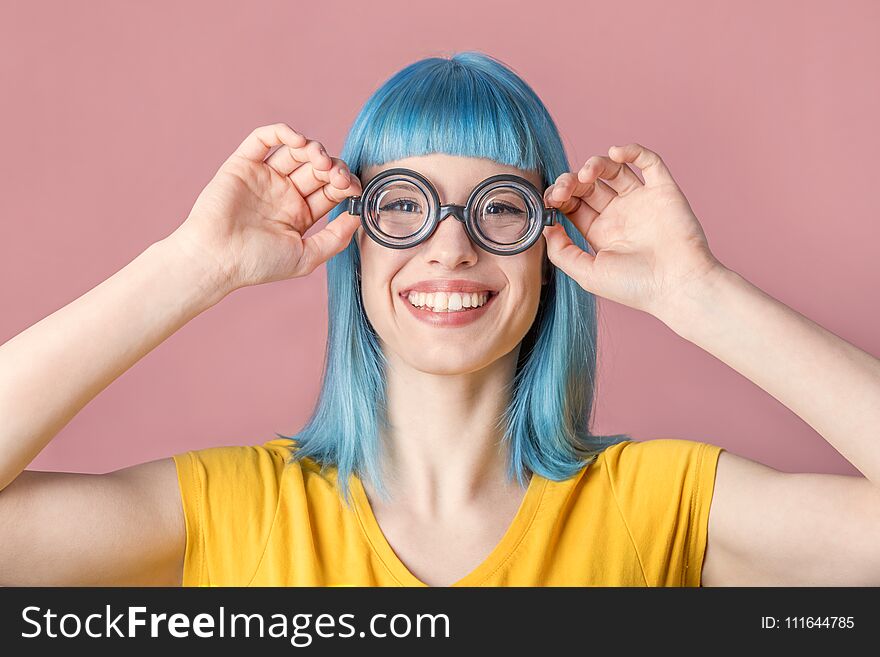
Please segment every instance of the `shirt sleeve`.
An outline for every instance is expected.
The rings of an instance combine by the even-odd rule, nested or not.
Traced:
[[[216,447],[181,453],[173,456],[176,465],[186,528],[186,544],[182,586],[246,586],[256,571],[270,532],[278,504],[280,483],[288,451],[281,446],[280,441],[271,441],[261,446],[236,446]]]
[[[723,448],[709,443],[678,439],[665,438],[645,441],[630,441],[611,451],[608,470],[615,498],[631,537],[649,586],[700,586],[702,569],[708,538],[708,520],[714,488],[717,462]]]

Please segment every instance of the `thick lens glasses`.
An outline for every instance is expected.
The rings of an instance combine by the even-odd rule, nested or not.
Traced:
[[[353,215],[359,215],[365,231],[376,242],[389,248],[400,249],[411,248],[428,239],[442,220],[451,215],[463,223],[471,240],[483,249],[496,255],[514,255],[529,248],[538,241],[544,227],[558,222],[557,208],[545,208],[542,195],[530,181],[512,174],[503,174],[490,177],[478,184],[471,193],[465,205],[441,204],[437,191],[427,178],[412,169],[394,168],[379,173],[366,185],[361,196],[349,197],[347,211]]]

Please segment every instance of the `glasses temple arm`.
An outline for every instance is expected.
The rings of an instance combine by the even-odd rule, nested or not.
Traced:
[[[543,218],[542,225],[545,226],[555,225],[558,221],[558,208],[544,208],[543,213]]]
[[[352,215],[360,215],[362,210],[362,204],[361,197],[353,196],[347,199],[347,212]]]

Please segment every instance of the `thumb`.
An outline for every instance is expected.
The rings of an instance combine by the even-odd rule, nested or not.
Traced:
[[[547,245],[547,254],[551,262],[579,284],[585,290],[594,292],[592,282],[595,257],[576,245],[561,224],[555,224],[544,228],[543,232]]]
[[[349,244],[360,223],[360,217],[344,212],[332,220],[322,229],[313,235],[303,239],[303,254],[300,260],[299,268],[305,274],[310,273],[321,264],[345,249]]]

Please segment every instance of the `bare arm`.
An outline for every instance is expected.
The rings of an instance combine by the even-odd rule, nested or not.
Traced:
[[[192,318],[218,301],[222,294],[205,271],[188,259],[175,242],[167,239],[150,246],[131,263],[92,290],[41,321],[0,347],[0,480],[4,486],[0,494],[0,584],[14,585],[179,583],[179,557],[183,554],[185,531],[173,463],[145,464],[106,475],[93,475],[21,471],[86,404],[127,369]]]
[[[186,534],[173,460],[164,459],[101,475],[22,471],[43,448],[87,403],[130,367],[186,323],[240,287],[306,275],[347,245],[359,222],[348,215],[306,238],[302,234],[344,198],[361,190],[343,162],[329,157],[318,142],[310,141],[284,124],[256,128],[228,159],[200,195],[185,222],[169,236],[152,245],[109,279],[0,346],[0,585],[43,584],[179,584]]]
[[[880,360],[851,344],[765,293],[735,272],[721,267],[714,274],[686,291],[660,318],[680,335],[714,355],[777,399],[812,427],[880,489]]]
[[[704,585],[880,585],[880,361],[837,336],[763,292],[736,273],[723,268],[703,282],[688,289],[661,319],[678,333],[708,351],[771,394],[809,424],[867,477],[804,473],[784,473],[731,453],[721,453],[709,521],[709,541],[703,571]]]
[[[6,487],[87,403],[145,355],[194,317],[220,300],[225,293],[205,267],[189,257],[175,240],[167,238],[150,246],[130,263],[93,289],[0,346],[0,490]]]
[[[0,495],[0,534],[4,538],[0,554],[0,585],[31,586],[154,586],[177,586],[181,585],[185,539],[185,526],[173,460],[169,458],[133,466],[103,475],[28,471],[22,472]]]
[[[880,586],[880,490],[864,477],[814,473],[786,473],[726,451],[720,453],[709,519],[708,541],[702,572],[702,586]]]
[[[141,358],[196,315],[220,300],[224,293],[197,262],[187,258],[176,242],[168,238],[151,246],[110,278],[0,347],[0,476],[3,486],[0,496],[0,584],[27,585],[76,584],[179,584],[180,557],[184,549],[185,530],[173,462],[144,464],[105,475],[92,475],[44,472],[21,472],[43,447],[95,396]]]
[[[172,239],[155,243],[109,279],[0,347],[0,475],[4,487],[0,494],[0,584],[25,585],[179,583],[180,557],[183,553],[185,532],[173,462],[141,465],[105,475],[21,471],[85,405],[116,378],[193,317],[218,301],[223,294],[203,268],[189,258]]]

